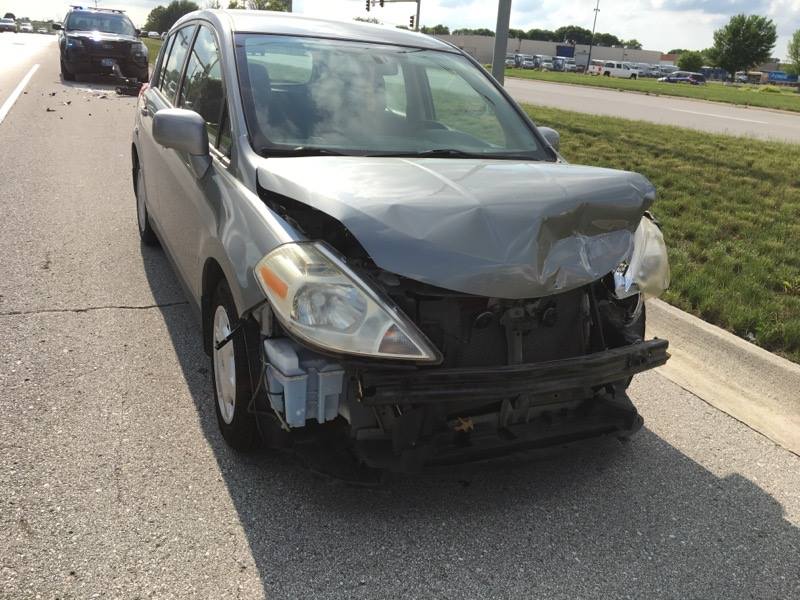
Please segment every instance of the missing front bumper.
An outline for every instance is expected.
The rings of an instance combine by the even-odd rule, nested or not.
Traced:
[[[562,360],[502,367],[477,368],[438,369],[392,372],[365,372],[361,378],[362,395],[361,400],[367,406],[390,405],[415,405],[460,400],[479,400],[505,397],[522,394],[535,395],[589,391],[609,383],[626,380],[636,374],[665,364],[669,357],[667,340],[654,339],[629,346]]]
[[[519,451],[535,450],[605,435],[627,437],[640,429],[643,421],[625,392],[629,377],[664,364],[669,358],[667,340],[653,340],[629,346],[565,360],[497,368],[437,369],[402,372],[362,373],[360,403],[377,411],[393,409],[391,421],[380,431],[363,431],[356,434],[355,449],[362,460],[371,466],[401,470],[416,470],[427,464],[438,464],[481,459]]]

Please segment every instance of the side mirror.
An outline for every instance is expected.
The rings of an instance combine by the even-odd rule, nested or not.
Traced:
[[[560,145],[560,134],[555,130],[551,128],[547,127],[538,127],[538,130],[549,144],[558,152]]]
[[[155,113],[153,124],[153,138],[161,145],[187,154],[192,168],[197,178],[201,178],[207,171],[211,163],[209,148],[208,135],[205,122],[202,116],[193,111],[182,109],[162,109]]]
[[[137,37],[141,37],[141,30],[139,29],[135,29],[135,34]]]
[[[61,30],[63,29],[62,24],[58,23],[52,23],[51,26],[53,30]]]

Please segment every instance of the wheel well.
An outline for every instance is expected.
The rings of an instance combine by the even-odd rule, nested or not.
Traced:
[[[212,335],[210,325],[211,319],[211,305],[212,295],[220,281],[225,280],[224,272],[218,262],[214,258],[209,258],[204,265],[202,279],[201,309],[201,313],[203,340],[203,346],[206,353],[211,356]]]

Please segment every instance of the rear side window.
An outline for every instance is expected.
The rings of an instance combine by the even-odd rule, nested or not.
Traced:
[[[163,92],[170,101],[174,103],[179,86],[181,71],[187,55],[196,26],[191,25],[178,30],[175,35],[175,40],[172,45],[169,56],[166,62],[161,88]]]
[[[220,61],[220,52],[213,32],[207,26],[200,26],[198,33],[187,64],[184,82],[181,88],[179,106],[199,113],[205,120],[211,143],[218,147],[218,142],[224,102],[223,84]]]

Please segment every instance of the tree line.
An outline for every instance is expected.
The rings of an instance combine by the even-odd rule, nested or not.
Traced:
[[[513,28],[509,29],[509,37],[514,39],[553,42],[564,42],[589,45],[592,41],[592,31],[576,25],[561,26],[554,30],[535,28],[527,31]],[[594,45],[601,46],[622,46],[633,49],[641,49],[642,45],[637,39],[624,40],[612,34],[597,32],[594,36]],[[480,28],[475,29],[465,28],[452,30],[452,35],[473,35],[494,37],[495,33],[492,29]],[[441,25],[435,27],[447,28]]]
[[[197,3],[191,0],[173,0],[166,6],[158,6],[151,10],[144,26],[144,30],[161,32],[168,31],[176,21],[183,16],[200,8]],[[217,9],[225,7],[229,9],[242,9],[261,10],[284,11],[288,10],[288,0],[228,0],[225,4],[220,0],[205,0],[204,7]]]

